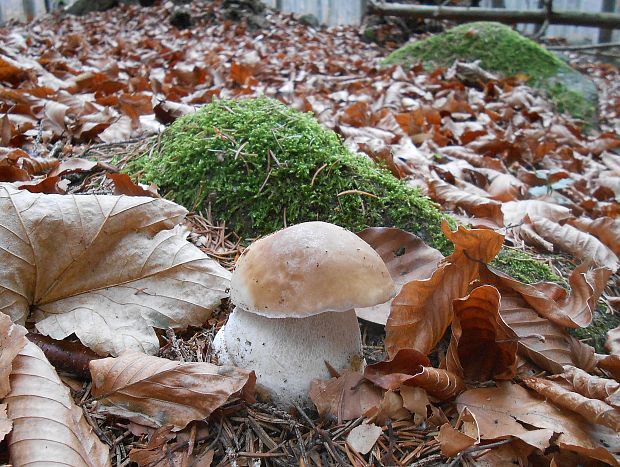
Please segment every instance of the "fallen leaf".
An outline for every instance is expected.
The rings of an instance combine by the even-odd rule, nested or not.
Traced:
[[[181,328],[190,325],[200,326],[227,295],[230,273],[186,241],[184,232],[178,228],[167,231],[182,220],[186,212],[183,208],[165,200],[140,197],[40,195],[17,190],[10,185],[0,185],[0,246],[0,262],[11,267],[0,269],[0,309],[16,322],[24,322],[32,308],[38,331],[60,341],[74,332],[84,344],[102,355],[119,353],[128,347],[153,354],[159,349],[159,343],[153,328]]]
[[[588,398],[576,392],[571,391],[552,381],[534,377],[526,377],[521,380],[530,388],[534,390],[552,402],[559,407],[569,410],[584,417],[588,421],[606,426],[617,432],[620,432],[620,411],[601,400]]]
[[[6,437],[10,460],[13,465],[48,464],[79,466],[107,466],[111,465],[108,447],[101,442],[84,416],[81,408],[75,405],[69,390],[62,382],[39,348],[35,344],[28,342],[14,360],[11,376],[11,391],[4,400],[8,408],[8,417],[13,420],[13,431]]]
[[[590,233],[599,239],[604,244],[613,251],[616,256],[620,256],[620,219],[613,219],[609,217],[601,217],[594,220],[582,217],[571,219],[567,223],[585,232]]]
[[[158,428],[170,424],[176,429],[182,429],[191,421],[204,419],[234,395],[239,395],[252,403],[256,378],[253,371],[201,362],[193,363],[174,361],[147,355],[134,351],[126,351],[118,357],[113,357],[91,361],[90,366],[93,381],[92,393],[98,402],[98,411],[123,417],[135,422]]]
[[[61,176],[73,173],[78,173],[91,171],[97,167],[97,162],[84,159],[80,158],[73,158],[62,161],[47,176]]]
[[[564,449],[582,454],[592,459],[601,460],[612,465],[620,465],[613,455],[606,449],[604,444],[598,441],[598,429],[576,415],[570,415],[563,412],[558,408],[535,396],[519,385],[506,382],[497,387],[472,389],[461,394],[456,400],[459,411],[468,408],[477,419],[481,439],[486,440],[502,439],[508,436],[518,437],[527,444],[543,451],[552,444]],[[614,439],[618,438],[618,434],[613,434],[607,428],[604,432]],[[560,433],[556,440],[554,433]]]
[[[0,400],[10,392],[9,375],[11,374],[13,362],[16,356],[26,344],[28,341],[26,338],[27,331],[24,327],[15,324],[11,321],[10,317],[4,314],[0,313]]]
[[[620,355],[614,354],[612,355],[597,355],[598,358],[596,362],[596,366],[610,373],[615,380],[620,382]]]
[[[399,388],[403,384],[408,381],[425,366],[432,366],[427,357],[415,349],[402,349],[391,359],[366,366],[364,370],[364,377],[378,386],[387,390],[394,390]]]
[[[160,197],[155,186],[152,186],[148,188],[144,188],[134,183],[127,174],[117,173],[109,173],[105,176],[114,182],[114,194],[118,195],[141,196],[147,196],[155,198],[159,198]]]
[[[386,325],[386,335],[385,344],[389,355],[393,356],[401,349],[414,348],[424,354],[428,354],[442,338],[453,317],[452,301],[465,295],[471,281],[478,276],[480,264],[489,262],[497,255],[503,242],[503,236],[490,230],[469,230],[460,226],[456,232],[451,232],[445,220],[441,226],[445,234],[455,245],[455,252],[445,259],[429,279],[412,281],[404,285],[399,294],[393,299],[390,316]]]
[[[605,401],[611,405],[615,405],[615,400],[612,404],[608,399],[620,390],[620,383],[613,380],[592,375],[578,368],[568,365],[564,367],[564,372],[557,375],[550,376],[549,379],[561,385],[565,388],[578,393],[589,399],[597,399]]]
[[[502,288],[513,290],[519,293],[532,308],[542,317],[546,318],[559,325],[574,328],[587,327],[592,321],[597,302],[605,287],[611,273],[608,269],[604,268],[590,270],[587,263],[579,266],[573,270],[569,278],[570,292],[557,284],[550,282],[542,282],[529,285],[523,283],[492,267],[488,267],[487,271],[494,276],[492,283],[498,283]]]
[[[383,431],[381,427],[371,423],[364,423],[352,429],[347,436],[346,441],[353,451],[366,455],[373,448]]]
[[[501,203],[492,199],[483,197],[465,192],[452,185],[438,179],[432,179],[428,181],[429,191],[429,196],[435,201],[441,204],[444,209],[453,209],[460,207],[469,214],[476,217],[492,219],[499,227],[504,225]]]
[[[607,332],[607,336],[605,344],[605,348],[610,352],[610,354],[620,355],[620,326],[612,329]]]
[[[364,230],[357,235],[373,247],[382,258],[399,292],[404,284],[413,280],[426,279],[430,277],[443,257],[439,251],[429,246],[421,239],[415,235],[396,228],[378,227],[372,227]],[[382,304],[365,308],[357,308],[356,313],[358,317],[374,323],[385,325],[389,315],[392,300]]]
[[[383,399],[383,395],[380,389],[365,381],[362,375],[356,372],[348,370],[343,372],[341,376],[326,380],[314,380],[311,384],[309,396],[316,407],[320,416],[329,415],[336,418],[340,423],[345,420],[357,419],[371,409],[378,407]]]
[[[479,431],[475,417],[466,407],[460,414],[456,424],[456,428],[454,428],[448,423],[441,426],[437,439],[440,445],[441,453],[446,457],[452,457],[464,450],[480,442],[480,438]],[[460,427],[464,431],[458,431]]]
[[[620,265],[618,257],[606,246],[595,237],[575,228],[570,225],[562,225],[541,217],[530,216],[531,224],[539,235],[556,246],[563,251],[586,263],[592,263],[597,266],[609,268],[614,273]]]
[[[518,336],[504,323],[499,314],[500,300],[500,294],[494,286],[484,285],[475,289],[466,297],[454,301],[454,318],[452,322],[452,337],[446,355],[446,369],[468,381],[475,381],[482,382],[495,379],[511,379],[516,375]]]

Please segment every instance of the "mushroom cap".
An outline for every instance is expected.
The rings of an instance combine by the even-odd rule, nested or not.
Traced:
[[[308,222],[295,225],[276,232],[253,243],[239,258],[231,280],[231,300],[237,306],[249,312],[272,318],[302,318],[330,311],[345,311],[353,308],[370,306],[385,302],[394,296],[395,286],[383,261],[373,248],[352,232],[335,225],[323,222]]]

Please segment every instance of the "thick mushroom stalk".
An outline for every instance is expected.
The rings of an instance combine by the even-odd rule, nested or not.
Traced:
[[[363,360],[359,327],[354,310],[336,313],[328,312],[304,318],[268,318],[252,313],[246,312],[237,307],[230,316],[226,325],[217,335],[214,341],[214,348],[221,364],[232,365],[243,368],[258,369],[257,381],[259,391],[278,405],[289,406],[295,404],[306,405],[308,401],[308,390],[313,379],[328,379],[330,375],[326,365],[326,361],[336,369],[341,370],[349,368],[360,372]]]

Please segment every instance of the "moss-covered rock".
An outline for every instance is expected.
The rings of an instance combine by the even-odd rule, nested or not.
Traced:
[[[446,254],[451,253],[452,245],[442,234],[440,225],[443,218],[451,219],[439,211],[437,205],[369,159],[349,152],[334,132],[323,127],[312,115],[300,113],[272,99],[255,99],[215,101],[195,113],[179,119],[164,132],[159,149],[130,162],[124,170],[149,182],[157,183],[167,196],[191,209],[210,210],[215,219],[223,222],[245,239],[267,234],[291,224],[313,220],[328,221],[357,232],[369,226],[394,226],[417,234],[428,243]],[[531,257],[505,250],[499,256],[497,267],[527,282],[554,279],[551,270]]]
[[[334,132],[325,128],[311,115],[298,112],[272,99],[255,99],[216,101],[204,107],[194,114],[179,119],[163,134],[159,153],[134,161],[127,169],[134,173],[141,169],[144,179],[158,184],[164,193],[185,206],[202,210],[209,208],[216,219],[222,220],[244,238],[267,234],[290,224],[313,220],[323,220],[344,226],[354,231],[375,225],[397,226],[415,233],[445,253],[451,247],[441,232],[440,226],[443,215],[431,201],[367,158],[348,152]]]
[[[498,72],[506,76],[525,75],[528,79],[528,84],[545,89],[560,111],[565,111],[576,117],[590,120],[596,115],[597,101],[597,91],[595,85],[590,80],[571,68],[557,56],[505,25],[493,22],[473,22],[455,27],[445,32],[405,46],[395,51],[384,60],[384,64],[394,64],[411,65],[420,61],[428,66],[450,66],[455,60],[472,61],[479,60],[481,67],[489,71]]]

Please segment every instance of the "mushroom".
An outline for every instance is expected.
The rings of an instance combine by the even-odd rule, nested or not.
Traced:
[[[231,300],[235,307],[227,322],[214,338],[214,349],[221,363],[256,370],[259,391],[277,405],[290,406],[296,403],[307,406],[310,383],[315,379],[328,379],[330,376],[326,362],[337,370],[352,369],[359,371],[363,369],[363,361],[360,332],[354,308],[370,306],[385,302],[394,296],[395,286],[383,261],[373,248],[353,233],[335,225],[323,222],[308,222],[286,228],[253,243],[240,257],[231,279]]]

